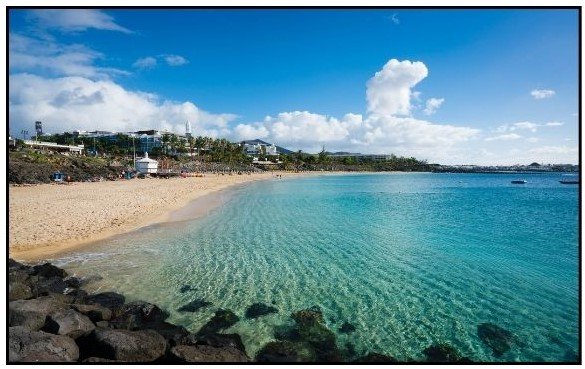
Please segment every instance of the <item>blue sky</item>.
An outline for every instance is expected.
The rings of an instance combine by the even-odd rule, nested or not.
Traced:
[[[550,162],[578,162],[578,14],[576,10],[426,10],[422,9],[332,10],[199,10],[195,9],[147,10],[110,9],[106,10],[14,10],[10,11],[9,67],[9,129],[14,135],[41,119],[49,132],[79,129],[104,129],[118,131],[153,128],[184,132],[184,122],[190,120],[196,134],[240,139],[261,138],[295,150],[317,151],[321,149],[371,153],[395,153],[443,163],[469,164]]]

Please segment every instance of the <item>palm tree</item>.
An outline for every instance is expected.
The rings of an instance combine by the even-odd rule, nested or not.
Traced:
[[[170,137],[170,144],[173,154],[176,154],[179,142],[178,137],[174,134],[173,133]]]
[[[170,140],[170,134],[168,133],[163,133],[161,139],[163,146],[163,150],[165,154],[167,153],[168,145],[168,144]]]
[[[192,159],[193,152],[193,148],[195,144],[195,140],[193,136],[191,135],[188,136],[189,152]]]

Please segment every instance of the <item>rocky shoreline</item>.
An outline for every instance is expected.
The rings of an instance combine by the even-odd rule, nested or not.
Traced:
[[[127,302],[123,295],[113,292],[90,294],[82,288],[91,278],[78,278],[51,264],[27,265],[9,259],[9,362],[151,362],[155,363],[272,362],[399,362],[395,358],[379,353],[372,353],[356,358],[350,347],[338,348],[335,334],[327,326],[321,310],[317,306],[291,313],[293,324],[275,331],[275,341],[267,343],[253,358],[248,355],[239,335],[221,333],[241,319],[230,310],[218,309],[210,320],[195,333],[166,321],[170,314],[155,305],[144,301]],[[511,333],[492,324],[482,324],[480,328],[479,337],[499,356],[509,350],[514,338]],[[451,345],[435,344],[424,350],[425,362],[445,362],[470,363],[470,359],[462,356]],[[278,312],[278,308],[261,303],[255,303],[246,309],[245,318],[250,319]],[[185,307],[187,311],[196,312],[204,302],[197,300]],[[356,329],[349,321],[340,328],[341,333],[349,334]]]

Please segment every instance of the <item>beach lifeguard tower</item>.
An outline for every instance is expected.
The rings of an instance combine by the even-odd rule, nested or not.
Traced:
[[[136,170],[142,174],[157,173],[158,166],[158,162],[155,160],[149,158],[147,152],[145,152],[145,156],[142,158],[136,161]]]
[[[59,171],[55,172],[54,172],[51,177],[54,182],[63,182],[65,178],[64,174]]]

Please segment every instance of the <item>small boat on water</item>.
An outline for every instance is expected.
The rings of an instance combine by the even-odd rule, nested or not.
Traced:
[[[577,175],[563,175],[561,180],[559,182],[562,184],[578,184],[580,183],[579,178]]]
[[[525,184],[528,182],[525,180],[512,180],[511,183],[514,184]]]

